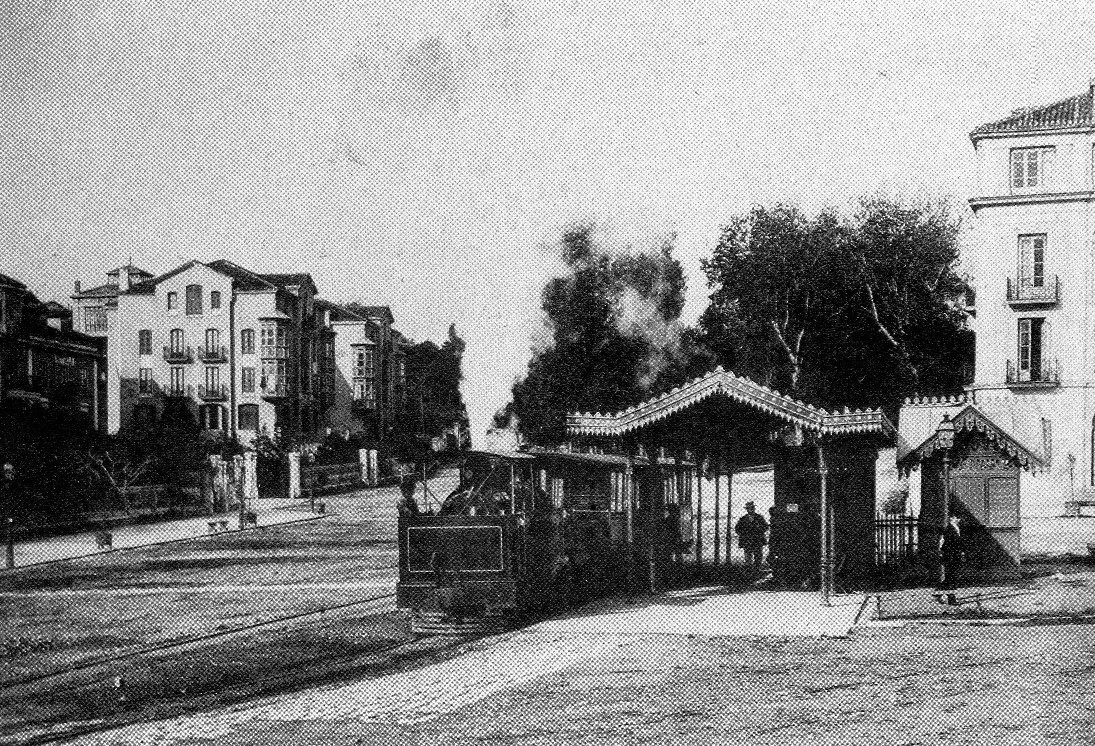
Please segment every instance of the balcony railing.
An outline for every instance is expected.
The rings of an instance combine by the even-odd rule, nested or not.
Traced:
[[[226,347],[222,346],[215,346],[211,347],[197,347],[197,355],[200,360],[207,363],[220,363],[227,362],[228,358],[228,352]]]
[[[1028,370],[1019,369],[1014,361],[1008,360],[1006,370],[1006,384],[1012,387],[1046,388],[1060,386],[1060,368],[1057,360],[1043,360],[1040,366],[1033,366]]]
[[[170,385],[163,387],[163,396],[170,398],[188,398],[192,396],[193,391],[193,387],[189,385]]]
[[[161,387],[154,381],[138,382],[138,396],[146,398],[156,396],[162,393]]]
[[[371,411],[376,409],[377,403],[376,398],[356,398],[352,400],[352,409],[355,411]]]
[[[267,399],[282,399],[289,397],[289,390],[287,384],[283,383],[268,383],[261,386],[259,391],[262,398]]]
[[[227,399],[228,395],[227,385],[222,384],[215,386],[198,385],[198,397],[204,400],[215,401],[219,401]]]
[[[192,361],[192,349],[189,347],[177,347],[165,346],[163,349],[163,359],[169,363],[187,363]]]
[[[1012,305],[1019,306],[1051,305],[1060,302],[1060,288],[1059,278],[1055,275],[1041,278],[1041,284],[1036,284],[1035,278],[1022,277],[1015,280],[1007,278],[1007,302]]]

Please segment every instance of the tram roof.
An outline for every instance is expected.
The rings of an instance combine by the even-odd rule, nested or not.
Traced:
[[[772,416],[804,430],[827,435],[877,434],[890,439],[895,435],[895,427],[880,409],[829,411],[787,396],[745,377],[732,374],[720,366],[709,373],[621,412],[613,413],[572,413],[567,415],[567,430],[572,435],[615,437],[642,429],[714,396],[720,395]]]

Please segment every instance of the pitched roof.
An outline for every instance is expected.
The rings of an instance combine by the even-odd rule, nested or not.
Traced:
[[[341,305],[325,299],[316,298],[314,302],[316,308],[329,311],[331,315],[331,322],[359,322],[375,327],[374,323],[364,316]]]
[[[370,317],[381,317],[386,318],[389,323],[394,323],[394,317],[390,307],[386,305],[381,305],[379,306],[361,306]]]
[[[71,296],[73,299],[84,298],[111,298],[119,296],[119,285],[108,283],[75,293]]]
[[[110,270],[106,273],[108,277],[120,275],[121,270],[125,269],[128,270],[131,275],[142,275],[150,278],[154,276],[149,272],[134,265],[131,260],[126,264]]]
[[[196,260],[191,260],[176,268],[158,276],[141,282],[132,286],[127,292],[131,294],[149,294],[153,293],[156,285],[179,274],[180,274],[201,263]]]
[[[1093,105],[1093,86],[1083,93],[1044,106],[1021,109],[1000,120],[978,126],[971,133],[971,137],[975,139],[980,135],[1002,132],[1033,132],[1092,127],[1095,123],[1092,109]]]
[[[749,379],[724,371],[721,366],[708,374],[616,414],[586,413],[569,413],[566,419],[567,431],[574,435],[618,436],[650,425],[716,395],[722,395],[809,431],[821,434],[841,435],[875,433],[888,437],[894,433],[893,425],[880,409],[831,412],[789,397]]]
[[[26,285],[23,283],[9,276],[0,273],[0,286],[12,287],[20,289],[26,289]]]
[[[310,274],[306,273],[264,273],[259,275],[268,282],[279,287],[298,286],[307,284],[312,286],[313,291],[318,290]]]
[[[235,288],[242,291],[257,290],[271,290],[275,288],[275,284],[271,282],[263,276],[253,272],[225,259],[219,259],[207,263],[206,266],[233,279]]]
[[[939,448],[937,428],[945,416],[953,421],[957,432],[979,431],[1000,450],[1016,460],[1027,470],[1048,467],[1050,455],[1045,451],[1041,419],[1036,412],[1027,411],[1025,406],[1016,401],[993,401],[974,403],[964,396],[927,399],[907,400],[901,411],[896,458],[899,467],[908,470],[921,460],[928,458]]]

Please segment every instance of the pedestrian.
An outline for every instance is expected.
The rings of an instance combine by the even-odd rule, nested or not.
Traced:
[[[755,502],[750,501],[745,504],[746,514],[739,519],[735,526],[735,530],[739,538],[739,546],[745,551],[746,565],[759,571],[763,556],[763,548],[766,544],[766,533],[768,529],[768,523],[763,517],[755,512]]]
[[[958,587],[964,556],[964,539],[962,533],[960,514],[953,506],[948,513],[948,522],[941,533],[939,543],[941,578],[935,597],[938,602],[942,603],[945,592],[947,605],[957,605],[956,591]]]

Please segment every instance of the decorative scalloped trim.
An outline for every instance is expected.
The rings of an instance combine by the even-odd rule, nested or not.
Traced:
[[[617,414],[589,413],[572,413],[567,416],[568,432],[577,435],[619,435],[650,425],[717,394],[721,394],[790,423],[818,433],[839,435],[846,434],[873,433],[893,434],[893,425],[880,410],[851,410],[846,408],[841,412],[833,413],[782,394],[747,378],[724,371],[720,366],[713,371],[647,401],[633,406]]]
[[[994,445],[1019,463],[1021,467],[1028,471],[1044,468],[1046,464],[1043,460],[1023,446],[973,405],[969,405],[952,418],[956,431],[975,431],[984,434]],[[908,453],[901,461],[907,465],[911,461],[920,461],[931,457],[939,448],[937,444],[937,434],[933,433],[919,446]]]

